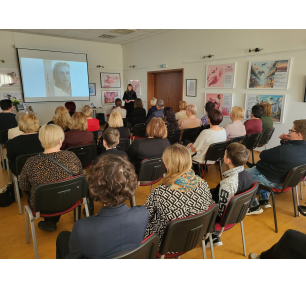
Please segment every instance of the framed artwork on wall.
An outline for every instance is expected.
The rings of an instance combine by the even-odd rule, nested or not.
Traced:
[[[206,83],[205,87],[208,88],[234,88],[235,68],[235,63],[230,63],[230,64],[208,65],[207,64],[206,71]]]
[[[245,119],[250,119],[251,117],[251,110],[253,106],[261,103],[266,101],[272,105],[272,111],[271,115],[274,123],[283,123],[284,121],[284,114],[286,95],[264,95],[250,94],[246,94],[245,103]]]
[[[112,73],[102,72],[100,73],[101,83],[101,88],[120,88],[121,86],[120,73]]]
[[[186,96],[191,97],[196,97],[197,91],[197,79],[186,79]]]
[[[105,105],[115,105],[115,100],[118,98],[122,99],[121,98],[121,92],[119,91],[102,91],[102,103]]]
[[[137,96],[140,96],[141,94],[140,80],[130,80],[129,79],[128,84],[131,84],[133,86],[133,90],[135,91]]]
[[[9,78],[11,82],[10,84],[6,84],[2,85],[1,88],[8,88],[21,87],[20,76],[20,74],[19,69],[15,68],[0,68],[0,75],[9,76]],[[6,81],[4,82],[6,83]]]
[[[94,83],[89,83],[89,95],[92,96],[96,96],[96,84]]]
[[[210,101],[214,103],[215,105],[215,109],[217,109],[221,111],[223,115],[223,117],[230,117],[230,115],[232,108],[232,93],[222,93],[224,94],[216,93],[205,93],[205,104]]]
[[[289,69],[290,63],[290,59],[286,59],[284,60],[278,60],[255,62],[249,62],[248,74],[247,83],[247,89],[288,89]]]

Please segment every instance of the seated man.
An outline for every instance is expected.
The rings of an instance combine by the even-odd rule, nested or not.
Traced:
[[[149,123],[153,117],[158,118],[164,119],[163,118],[164,102],[162,99],[158,99],[156,103],[156,105],[157,111],[153,112],[152,113],[148,119],[147,119],[146,123]]]
[[[262,126],[262,122],[260,118],[264,115],[264,108],[260,105],[255,105],[252,107],[251,118],[253,118],[244,122],[244,123],[246,131],[246,135],[263,132],[262,131],[263,129]]]
[[[272,188],[280,189],[282,188],[282,184],[290,170],[295,167],[306,164],[306,119],[294,120],[292,129],[289,130],[289,134],[283,134],[279,137],[281,140],[281,145],[261,152],[260,157],[260,161],[258,161],[255,167],[245,170],[249,172],[254,180],[259,183]],[[271,206],[269,202],[269,192],[262,189],[259,189],[257,193],[259,196],[259,204],[256,198],[249,209],[247,215],[255,214],[259,214],[263,212],[260,206],[266,208],[270,208]]]
[[[0,131],[17,127],[18,125],[18,124],[15,118],[15,114],[11,113],[13,110],[12,100],[6,99],[0,101],[0,106],[2,110],[2,111],[0,114]]]

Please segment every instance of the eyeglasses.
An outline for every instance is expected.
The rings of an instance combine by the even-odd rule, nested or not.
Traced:
[[[289,135],[292,131],[293,132],[297,133],[297,131],[290,129],[289,130]]]

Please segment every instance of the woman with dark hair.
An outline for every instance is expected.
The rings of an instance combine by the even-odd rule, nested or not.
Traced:
[[[127,116],[129,124],[130,123],[131,123],[134,117],[137,117],[146,116],[146,111],[143,107],[143,103],[141,99],[139,98],[138,98],[133,102],[134,108],[131,112],[129,117]]]
[[[176,121],[174,110],[173,112],[173,109],[171,107],[165,107],[163,111],[163,114],[165,122],[168,132],[169,132],[180,129],[178,127],[177,119]]]
[[[226,132],[225,129],[219,126],[223,119],[223,115],[219,110],[215,109],[208,110],[208,121],[210,125],[210,129],[203,130],[197,138],[195,142],[187,145],[187,147],[192,155],[194,160],[200,163],[203,163],[205,155],[210,145],[214,143],[222,142],[227,140]],[[214,164],[214,161],[207,161],[207,164]]]
[[[208,101],[205,105],[205,109],[206,115],[204,115],[201,119],[202,125],[205,126],[205,125],[209,125],[207,118],[208,120],[208,114],[207,116],[208,111],[215,108],[215,104],[211,101]]]
[[[65,106],[69,113],[71,117],[72,117],[75,112],[76,108],[76,104],[72,101],[68,101],[70,102],[66,102],[65,105]]]
[[[128,207],[124,202],[134,196],[138,183],[134,168],[130,162],[118,156],[112,155],[102,155],[97,164],[93,166],[88,175],[87,180],[89,187],[89,192],[93,200],[101,202],[104,204],[102,208],[96,216],[86,217],[76,222],[73,227],[72,232],[64,231],[59,234],[56,244],[56,259],[68,258],[73,259],[79,258],[102,259],[111,258],[124,252],[134,249],[142,243],[148,221],[148,210],[143,206]]]
[[[124,93],[122,100],[125,101],[125,108],[127,111],[126,119],[127,118],[129,118],[134,107],[134,102],[137,97],[136,93],[133,89],[133,86],[130,84],[127,85],[127,89]]]

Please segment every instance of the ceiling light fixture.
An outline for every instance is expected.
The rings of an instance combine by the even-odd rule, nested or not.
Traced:
[[[104,66],[100,65],[95,66],[98,68],[104,68]]]
[[[132,68],[135,68],[137,66],[133,65],[128,67]]]
[[[260,48],[250,49],[250,47],[248,52],[250,53],[251,52],[259,52],[264,49],[262,48]]]
[[[212,56],[215,56],[210,54],[206,56],[202,56],[204,57],[202,59],[214,57]]]

